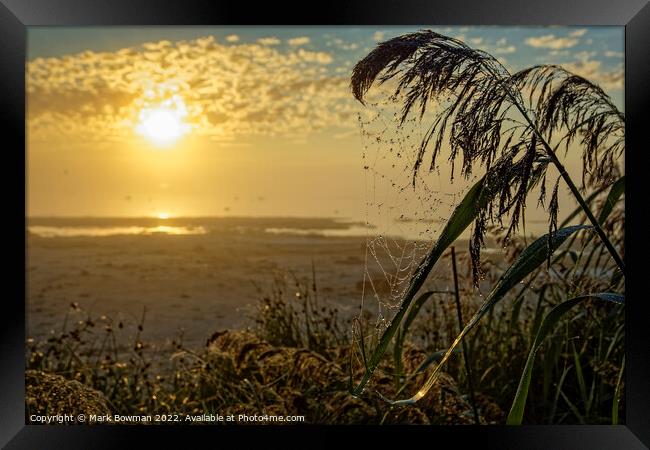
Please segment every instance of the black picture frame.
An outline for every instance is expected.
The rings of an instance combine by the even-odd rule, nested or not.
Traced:
[[[462,444],[474,443],[483,447],[505,449],[641,449],[650,447],[650,332],[643,281],[647,231],[643,226],[645,152],[650,150],[645,134],[648,130],[650,102],[650,4],[645,0],[629,0],[614,2],[607,0],[483,1],[473,0],[399,0],[332,1],[320,4],[284,5],[273,2],[256,4],[229,0],[203,1],[119,0],[0,0],[0,125],[4,132],[5,168],[2,180],[5,196],[5,286],[0,345],[0,444],[8,448],[93,448],[119,446],[142,434],[152,442],[188,442],[186,432],[204,438],[222,437],[224,431],[215,427],[59,426],[28,425],[24,424],[25,256],[25,77],[27,27],[39,25],[55,26],[132,25],[224,25],[228,24],[327,25],[616,25],[625,27],[626,201],[626,263],[627,269],[625,426],[508,426],[404,427],[376,428],[371,435],[375,438],[403,440],[402,432],[419,435],[433,445],[443,439]],[[338,439],[336,435],[320,428],[301,426],[278,430],[271,427],[256,428],[253,434],[247,426],[230,431],[236,439],[272,435],[309,445],[301,438],[306,433],[318,433],[319,442]],[[347,429],[359,435],[369,432],[367,427]],[[224,441],[212,441],[215,446]]]

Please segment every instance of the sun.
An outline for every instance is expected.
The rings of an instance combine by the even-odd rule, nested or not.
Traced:
[[[190,126],[183,121],[187,114],[187,110],[183,101],[176,96],[155,106],[143,108],[140,112],[139,117],[139,123],[136,128],[137,132],[156,145],[163,147],[173,144],[190,131]]]

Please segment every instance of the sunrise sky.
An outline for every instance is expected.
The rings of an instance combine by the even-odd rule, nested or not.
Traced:
[[[364,206],[365,190],[357,114],[362,108],[350,95],[349,78],[351,67],[380,41],[403,33],[429,28],[462,39],[470,45],[493,53],[512,71],[540,63],[560,64],[602,86],[623,110],[623,27],[553,27],[539,28],[489,27],[421,27],[191,27],[29,28],[28,36],[27,87],[28,91],[27,210],[29,216],[218,216],[222,215],[327,216],[357,217]]]

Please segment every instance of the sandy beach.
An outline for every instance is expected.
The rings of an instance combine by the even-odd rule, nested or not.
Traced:
[[[203,343],[208,335],[218,329],[243,327],[251,323],[251,313],[260,296],[254,283],[264,290],[270,287],[275,275],[291,271],[301,278],[311,277],[312,259],[315,266],[320,295],[349,312],[358,309],[364,270],[365,237],[339,237],[310,234],[303,235],[222,229],[218,232],[192,235],[175,235],[169,234],[45,237],[29,234],[27,249],[27,330],[30,337],[42,337],[55,328],[59,329],[73,302],[94,316],[104,315],[125,323],[136,323],[146,306],[144,339],[160,343],[173,338],[182,328],[185,342],[190,345]]]

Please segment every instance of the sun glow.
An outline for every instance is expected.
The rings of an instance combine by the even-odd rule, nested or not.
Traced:
[[[165,212],[161,212],[157,213],[157,218],[164,220],[168,219],[171,217],[169,213]]]
[[[168,146],[174,143],[189,132],[191,127],[183,121],[187,114],[187,109],[182,99],[177,95],[153,107],[146,107],[141,110],[139,116],[140,121],[135,130],[158,146]]]

